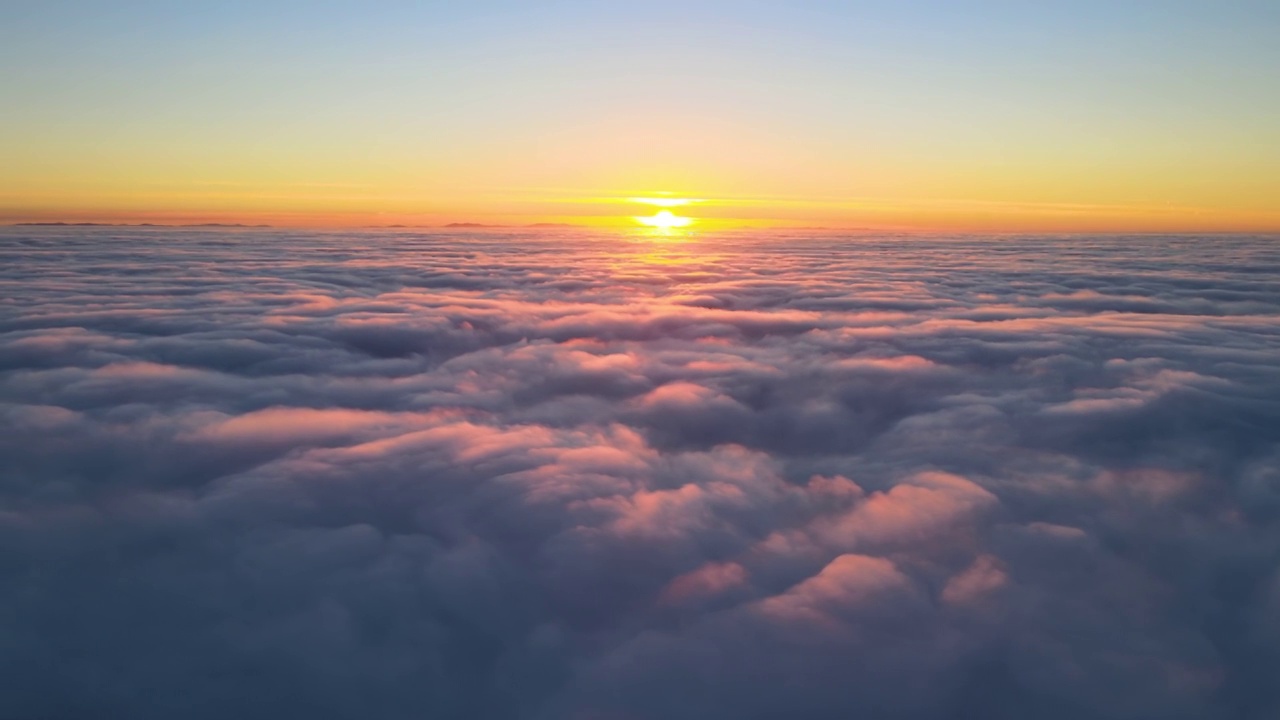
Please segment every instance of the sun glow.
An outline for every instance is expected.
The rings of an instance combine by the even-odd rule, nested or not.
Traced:
[[[678,207],[702,201],[690,198],[660,197],[633,197],[628,199],[630,202],[651,205],[664,208]]]
[[[642,216],[634,218],[641,224],[651,227],[664,230],[686,227],[693,222],[691,218],[676,215],[668,210],[663,210],[652,216]]]

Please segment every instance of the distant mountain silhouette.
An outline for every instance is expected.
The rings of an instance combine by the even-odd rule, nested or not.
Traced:
[[[556,223],[546,222],[521,225],[510,225],[490,224],[470,222],[455,222],[442,226],[446,228],[513,228],[517,227],[528,228],[569,228],[578,226],[566,223]]]
[[[212,223],[173,224],[143,223],[118,223],[53,221],[55,222],[26,222],[12,223],[12,227],[143,227],[166,228],[270,228],[275,226],[264,224]],[[464,229],[514,228],[547,229],[582,227],[578,225],[567,223],[543,222],[523,225],[503,225],[468,222],[456,222],[441,226],[445,228]],[[426,228],[431,226],[393,224],[367,227],[374,228],[397,229],[416,228]]]
[[[42,227],[149,227],[172,228],[268,228],[273,226],[262,224],[253,225],[243,224],[213,223],[185,224],[128,223],[72,222],[22,222],[11,225],[17,227],[37,226]]]

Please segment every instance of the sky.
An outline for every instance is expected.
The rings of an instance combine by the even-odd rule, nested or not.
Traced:
[[[86,2],[10,0],[0,5],[0,221],[261,222],[286,225],[440,224],[449,222],[631,224],[639,210],[626,198],[658,195],[702,200],[682,211],[702,226],[775,225],[1006,231],[1280,231],[1280,6],[1273,2],[760,2],[749,0],[629,4],[613,2]]]

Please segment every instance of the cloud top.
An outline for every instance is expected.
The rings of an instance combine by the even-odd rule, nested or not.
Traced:
[[[839,238],[827,235],[710,236],[675,245],[582,233],[347,233],[192,231],[77,230],[24,228],[0,232],[0,421],[0,673],[10,681],[0,703],[3,717],[189,717],[692,718],[1264,718],[1280,713],[1280,589],[1280,283],[1280,246],[1267,237]]]

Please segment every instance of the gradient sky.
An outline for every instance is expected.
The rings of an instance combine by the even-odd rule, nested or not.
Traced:
[[[624,198],[661,192],[706,200],[682,210],[709,226],[726,223],[1009,230],[1280,230],[1280,4],[1273,2],[653,2],[638,4],[611,2],[65,2],[9,0],[0,5],[0,221],[89,220],[349,225],[467,221],[628,223],[642,210]]]

